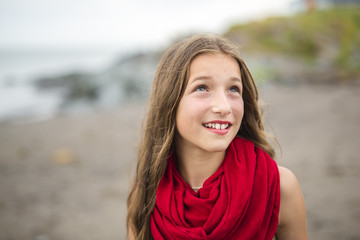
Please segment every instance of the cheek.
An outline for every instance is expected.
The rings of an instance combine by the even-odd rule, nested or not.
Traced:
[[[243,117],[244,111],[244,104],[242,99],[240,103],[239,102],[239,101],[233,103],[232,106],[233,113],[236,118],[241,125],[241,121]]]
[[[207,105],[205,102],[198,99],[188,98],[184,98],[180,101],[176,114],[176,122],[177,128],[189,127],[192,125],[201,123],[205,111],[206,113]]]
[[[208,104],[203,99],[189,98],[184,98],[186,99],[182,99],[179,105],[178,110],[179,115],[188,119],[194,118],[198,118],[207,110],[208,106]]]

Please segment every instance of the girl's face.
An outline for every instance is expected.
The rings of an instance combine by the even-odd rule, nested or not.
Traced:
[[[198,150],[209,152],[218,152],[225,151],[237,133],[240,127],[244,111],[242,95],[242,83],[239,65],[236,60],[228,56],[221,54],[203,54],[194,58],[190,66],[189,79],[183,96],[179,103],[176,114],[176,122],[177,132],[175,140],[176,146],[185,151]]]

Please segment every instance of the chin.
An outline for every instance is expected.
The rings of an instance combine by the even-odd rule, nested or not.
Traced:
[[[226,150],[230,144],[231,141],[227,142],[215,142],[209,146],[207,146],[206,150],[210,152],[221,152],[226,151]]]

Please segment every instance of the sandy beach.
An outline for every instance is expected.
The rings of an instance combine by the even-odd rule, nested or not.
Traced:
[[[135,169],[136,148],[140,137],[141,125],[145,113],[146,103],[123,104],[118,109],[70,116],[60,116],[50,120],[33,123],[18,124],[0,123],[0,240],[105,240],[126,239],[126,200],[131,179]],[[282,154],[277,157],[278,164],[289,168],[295,173],[302,188],[307,209],[307,221],[309,237],[316,240],[360,239],[360,160],[359,156],[360,142],[360,85],[264,85],[260,90],[260,96],[266,103],[266,116],[282,148]]]

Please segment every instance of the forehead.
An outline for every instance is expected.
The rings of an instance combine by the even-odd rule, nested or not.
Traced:
[[[232,77],[236,77],[240,78],[241,75],[240,70],[240,66],[237,60],[227,55],[219,53],[207,53],[196,56],[191,62],[190,65],[189,74],[190,79],[193,77],[198,77],[198,75],[229,75]]]

